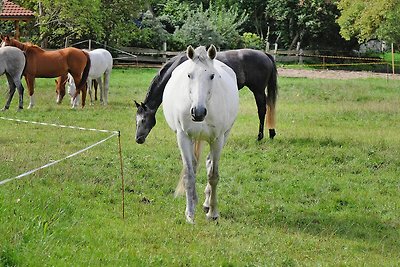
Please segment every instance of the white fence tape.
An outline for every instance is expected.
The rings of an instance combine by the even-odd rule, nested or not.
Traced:
[[[47,126],[51,126],[61,128],[65,128],[76,129],[80,130],[93,131],[107,133],[118,133],[118,131],[102,130],[92,128],[88,128],[72,126],[63,125],[51,123],[38,122],[34,121],[30,121],[18,119],[8,118],[0,116],[0,119],[5,120],[19,122],[33,124]]]
[[[2,185],[8,182],[18,179],[20,179],[37,171],[51,166],[60,162],[64,160],[68,159],[88,150],[100,144],[117,135],[119,135],[119,132],[117,131],[102,130],[91,128],[87,128],[72,126],[61,125],[49,123],[36,122],[17,119],[6,118],[0,116],[0,119],[5,120],[18,122],[34,124],[46,126],[50,126],[62,128],[66,128],[82,130],[93,131],[107,133],[112,133],[110,136],[87,147],[78,151],[63,158],[58,160],[52,161],[42,166],[26,172],[15,177],[7,179],[0,181],[0,185]]]

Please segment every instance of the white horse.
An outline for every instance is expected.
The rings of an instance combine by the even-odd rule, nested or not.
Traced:
[[[102,49],[96,49],[92,51],[88,51],[89,56],[91,61],[91,64],[87,80],[87,89],[89,92],[91,104],[93,104],[92,84],[92,80],[96,80],[100,87],[100,103],[106,105],[108,104],[108,96],[110,75],[112,70],[113,65],[113,61],[112,56],[108,50]],[[70,75],[68,75],[68,79],[69,91],[70,95],[75,93],[76,87],[74,82]],[[77,106],[80,99],[76,96],[75,100],[71,99],[71,103],[73,107]],[[104,83],[102,83],[102,77],[104,74]]]
[[[218,167],[221,152],[238,113],[239,99],[235,72],[225,64],[215,59],[217,51],[213,45],[207,51],[203,46],[193,49],[190,45],[187,49],[187,55],[189,59],[176,68],[166,86],[163,96],[163,104],[164,116],[171,129],[176,132],[183,163],[183,169],[181,179],[176,190],[176,195],[186,192],[186,218],[189,223],[194,223],[194,216],[197,197],[195,186],[195,175],[203,140],[210,144],[210,151],[206,161],[208,181],[205,191],[205,201],[203,205],[207,219],[218,219],[219,215],[217,208],[217,198],[216,191],[219,178]]]

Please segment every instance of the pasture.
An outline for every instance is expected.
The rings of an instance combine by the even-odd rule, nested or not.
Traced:
[[[240,90],[240,111],[220,161],[219,204],[220,218],[218,223],[206,221],[201,205],[197,206],[195,226],[187,224],[184,215],[185,199],[172,197],[182,168],[175,134],[167,127],[161,107],[157,115],[157,124],[143,145],[135,144],[134,100],[143,100],[156,69],[114,69],[111,75],[108,106],[88,105],[84,109],[70,110],[68,98],[57,106],[54,79],[36,79],[36,105],[32,111],[27,109],[29,98],[25,90],[24,111],[17,112],[18,98],[14,97],[9,110],[0,114],[5,117],[121,131],[125,178],[125,220],[121,215],[121,188],[117,141],[116,137],[84,153],[26,177],[0,186],[0,266],[299,266],[361,266],[393,266],[399,263],[400,253],[400,81],[377,79],[329,80],[279,77],[279,93],[277,109],[277,137],[257,142],[258,119],[252,93],[246,89]],[[66,156],[105,138],[106,134],[18,123],[0,120],[0,181]],[[203,153],[197,184],[200,205],[204,199],[206,149]],[[4,106],[7,91],[6,80],[3,75],[0,80],[0,104]]]

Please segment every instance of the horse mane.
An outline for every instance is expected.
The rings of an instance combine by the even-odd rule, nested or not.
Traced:
[[[42,50],[44,50],[38,46],[31,43],[32,42],[27,42],[23,43],[19,41],[14,38],[12,38],[11,41],[11,43],[15,46],[19,48],[23,51],[26,52],[30,49],[32,48]]]

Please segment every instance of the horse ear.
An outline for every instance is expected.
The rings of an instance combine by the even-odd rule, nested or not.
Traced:
[[[55,84],[58,85],[58,81],[59,80],[55,79]]]
[[[193,59],[195,51],[194,50],[192,46],[190,44],[187,48],[187,56],[189,59]]]
[[[134,102],[137,108],[139,108],[141,106],[135,99]]]
[[[215,46],[212,44],[209,48],[207,52],[208,52],[208,54],[209,58],[213,60],[216,56],[217,55],[217,51]]]
[[[147,110],[147,106],[142,102],[141,101],[141,105],[145,112]]]

